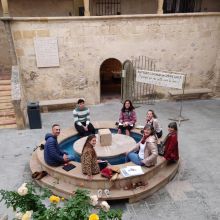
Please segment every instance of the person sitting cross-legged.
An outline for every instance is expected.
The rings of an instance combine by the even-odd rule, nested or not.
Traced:
[[[52,127],[52,133],[50,133],[46,134],[45,138],[46,142],[44,148],[44,158],[46,163],[51,166],[59,166],[64,164],[75,159],[73,155],[69,155],[61,150],[57,141],[57,138],[60,134],[60,127],[58,124],[54,124]]]
[[[121,110],[119,120],[118,133],[120,134],[124,132],[125,130],[126,135],[130,136],[130,132],[132,128],[133,129],[137,120],[136,114],[133,106],[131,101],[129,100],[125,100],[124,105],[123,103],[123,108]]]
[[[78,106],[73,110],[74,124],[76,129],[81,137],[90,135],[91,134],[95,134],[95,129],[93,125],[91,124],[90,119],[90,112],[88,108],[86,107],[85,106],[85,102],[83,99],[79,99],[77,103],[78,103]]]
[[[154,134],[154,130],[152,125],[147,124],[144,128],[143,132],[143,136],[140,142],[138,143],[137,144],[135,148],[129,152],[126,153],[126,162],[132,161],[133,163],[137,165],[151,167],[149,166],[154,166],[157,162],[158,152],[156,143],[156,139]]]

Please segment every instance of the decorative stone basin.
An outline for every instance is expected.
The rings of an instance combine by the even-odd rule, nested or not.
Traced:
[[[123,154],[128,151],[132,150],[135,146],[136,144],[135,140],[131,137],[125,135],[119,134],[112,134],[112,145],[110,146],[101,146],[100,143],[98,134],[97,136],[97,142],[95,147],[95,151],[96,151],[98,157],[102,159],[103,158],[107,159],[110,158],[122,155]],[[78,155],[81,155],[82,149],[87,137],[83,137],[75,142],[73,145],[73,147],[75,151]]]
[[[50,188],[54,194],[67,198],[72,195],[73,195],[77,188],[81,188],[89,190],[91,194],[97,194],[98,189],[110,189],[110,196],[106,197],[103,193],[101,199],[106,200],[117,200],[128,199],[129,202],[135,202],[147,197],[167,184],[175,175],[178,170],[179,162],[172,164],[167,164],[166,160],[162,157],[158,156],[158,163],[154,166],[149,168],[147,167],[142,167],[143,175],[124,177],[121,173],[115,181],[110,181],[104,178],[99,174],[93,176],[93,180],[89,182],[86,175],[82,174],[81,163],[76,161],[70,162],[76,167],[67,173],[61,166],[57,167],[52,167],[47,165],[44,160],[44,152],[38,148],[38,149],[31,154],[30,167],[32,173],[43,170],[47,171],[48,175],[36,182],[43,187]],[[105,157],[121,157],[117,155],[122,154],[135,146],[135,141],[133,138],[123,135],[113,134],[112,146],[102,147],[104,146],[97,146],[98,155]],[[64,129],[58,139],[59,144],[60,143],[64,142],[77,134],[76,130],[72,128]],[[114,128],[114,122],[94,122],[94,126],[98,129],[107,128]],[[129,184],[133,184],[141,181],[149,183],[146,186],[129,190],[125,190],[125,187]],[[85,139],[86,138],[76,141],[76,150],[80,156]],[[122,168],[134,165],[134,164],[130,162],[128,163],[120,163],[122,164],[115,163],[117,167]],[[133,132],[139,135],[139,130],[134,129]]]

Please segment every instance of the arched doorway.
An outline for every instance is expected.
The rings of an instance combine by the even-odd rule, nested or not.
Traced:
[[[100,69],[100,83],[101,81],[100,89],[101,101],[108,99],[118,98],[119,100],[121,97],[121,81],[122,65],[120,61],[114,58],[111,58],[107,59],[101,64]]]

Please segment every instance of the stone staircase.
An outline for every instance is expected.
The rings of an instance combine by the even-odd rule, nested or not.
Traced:
[[[8,74],[1,74],[0,77],[0,128],[15,128],[17,127],[15,118],[15,114],[14,109],[12,104],[11,95],[11,84],[10,75]]]
[[[43,153],[38,148],[32,155],[30,163],[30,167],[32,172],[44,170],[47,171],[48,175],[40,180],[37,180],[37,182],[40,186],[48,188],[55,194],[65,198],[69,198],[78,188],[86,189],[90,191],[91,194],[97,194],[98,189],[110,189],[110,196],[106,197],[105,195],[102,195],[101,200],[120,200],[127,199],[131,203],[136,202],[147,197],[151,195],[158,190],[163,187],[172,180],[178,170],[179,162],[172,164],[168,165],[166,161],[161,157],[158,158],[158,164],[151,168],[141,168],[144,170],[144,174],[139,176],[128,177],[126,178],[119,174],[119,178],[115,181],[110,181],[104,178],[99,174],[93,177],[93,181],[89,181],[81,172],[81,165],[76,162],[70,162],[76,166],[76,168],[68,172],[64,171],[61,167],[54,168],[46,165],[43,159]],[[138,181],[148,182],[148,186],[138,187],[135,189],[128,190],[124,190],[124,186],[131,183],[140,182]],[[121,164],[116,166],[121,168],[127,165],[135,165],[131,163],[126,164]]]
[[[30,168],[32,173],[39,172],[43,170],[49,174],[42,179],[36,181],[40,186],[45,187],[50,189],[53,193],[62,197],[68,198],[79,188],[85,189],[89,190],[91,194],[97,194],[98,189],[109,189],[111,194],[107,197],[104,193],[100,199],[103,200],[121,200],[125,199],[132,203],[140,200],[147,197],[155,192],[169,183],[178,171],[178,170],[180,164],[179,160],[177,163],[169,164],[167,162],[164,158],[159,156],[157,165],[149,168],[145,167],[142,167],[143,173],[142,175],[136,176],[124,177],[121,172],[115,181],[110,181],[104,178],[99,174],[93,176],[93,180],[88,182],[86,175],[82,174],[82,170],[81,163],[74,161],[70,162],[76,167],[68,172],[66,172],[61,166],[57,167],[52,167],[47,165],[44,160],[44,152],[38,148],[32,153],[30,161]],[[60,143],[77,134],[76,130],[72,128],[68,128],[63,130],[61,135],[59,136],[58,141]],[[100,121],[98,122],[93,122],[93,124],[97,129],[104,128],[114,128],[116,122]],[[149,185],[138,187],[134,189],[127,190],[124,188],[128,185],[140,182],[145,182],[147,181]],[[123,168],[134,164],[130,162],[128,163],[115,165],[119,168]],[[138,133],[141,131],[134,128],[133,132]],[[44,144],[44,140],[40,143]]]

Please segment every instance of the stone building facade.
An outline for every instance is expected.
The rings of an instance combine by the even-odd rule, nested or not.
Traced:
[[[41,100],[80,97],[84,96],[90,104],[99,103],[101,98],[101,67],[104,62],[111,58],[115,59],[122,65],[125,60],[140,56],[146,56],[156,61],[156,69],[181,72],[187,74],[187,88],[212,88],[216,96],[220,96],[220,68],[219,64],[220,50],[220,12],[211,13],[169,14],[163,15],[155,13],[161,12],[161,4],[158,10],[158,1],[151,0],[147,1],[140,0],[136,1],[131,0],[127,1],[121,0],[121,15],[95,16],[94,8],[95,0],[91,1],[85,12],[89,13],[91,17],[83,17],[69,16],[80,14],[80,9],[88,1],[54,0],[43,1],[25,0],[8,0],[10,15],[15,16],[10,22],[11,31],[17,59],[20,69],[22,84],[27,100]],[[36,57],[34,43],[35,37],[55,37],[58,43],[59,57],[60,67],[38,68],[36,64]],[[2,22],[0,28],[0,56],[2,67],[9,68],[11,64],[8,53],[8,47]],[[203,1],[201,11],[215,10],[220,11],[219,1]],[[167,89],[158,87],[157,91],[167,96]],[[145,3],[147,10],[143,10]],[[42,18],[34,18],[34,15]]]

